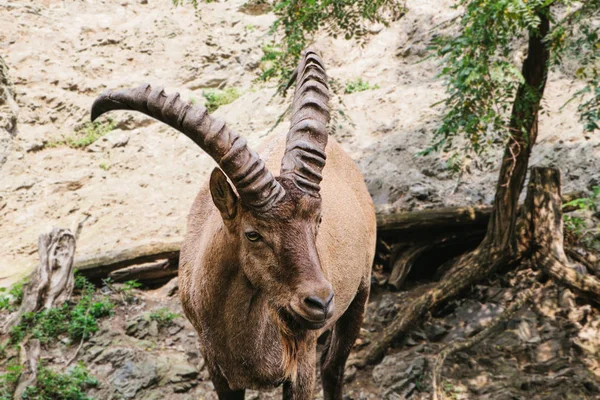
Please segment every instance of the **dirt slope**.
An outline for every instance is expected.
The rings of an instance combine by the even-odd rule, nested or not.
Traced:
[[[7,285],[30,270],[35,263],[37,234],[51,226],[73,227],[83,223],[77,254],[88,254],[151,240],[180,240],[185,233],[185,220],[196,191],[215,164],[186,138],[161,124],[134,114],[114,113],[117,128],[85,150],[49,146],[72,133],[89,119],[88,110],[95,96],[107,88],[128,87],[148,82],[181,92],[183,97],[203,101],[202,91],[209,87],[237,87],[243,94],[237,101],[216,111],[254,144],[263,139],[290,101],[272,97],[274,90],[271,84],[255,83],[263,44],[270,42],[267,30],[274,18],[271,14],[251,15],[239,11],[245,0],[203,4],[196,13],[191,6],[174,8],[169,0],[64,2],[55,0],[0,2],[0,52],[10,69],[19,108],[17,135],[11,140],[6,163],[0,168],[0,285]],[[429,107],[444,96],[440,81],[435,80],[438,62],[425,59],[432,28],[457,14],[446,0],[425,2],[409,0],[407,14],[388,28],[375,26],[366,46],[360,49],[355,43],[321,37],[314,44],[323,52],[329,74],[342,84],[359,77],[380,88],[341,96],[351,120],[338,119],[335,137],[359,162],[376,203],[390,203],[407,209],[455,204],[489,203],[492,198],[497,158],[491,157],[492,167],[472,164],[458,185],[445,166],[445,156],[418,157],[414,154],[425,147],[439,119],[439,109]],[[584,188],[600,179],[600,138],[585,138],[574,114],[575,104],[558,110],[577,86],[568,74],[555,70],[550,78],[539,140],[531,164],[558,164],[563,168],[565,191]],[[285,131],[287,122],[275,129]]]

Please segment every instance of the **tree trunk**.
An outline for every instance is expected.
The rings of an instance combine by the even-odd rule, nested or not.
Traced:
[[[538,132],[538,116],[547,78],[550,53],[544,41],[549,31],[549,21],[547,15],[543,11],[537,13],[540,20],[538,30],[529,32],[529,40],[528,53],[522,68],[522,74],[525,81],[518,89],[512,111],[509,129],[509,141],[505,150],[496,189],[494,207],[483,246],[510,251],[513,255],[518,253],[517,247],[516,222],[519,196],[522,191],[526,176],[530,154],[537,138]]]
[[[40,258],[40,263],[36,271],[32,274],[28,283],[24,286],[22,303],[18,310],[10,316],[2,327],[1,331],[7,334],[14,325],[18,324],[23,314],[51,308],[60,305],[70,298],[74,286],[73,261],[75,250],[75,238],[69,230],[55,228],[50,234],[41,234],[38,241],[38,250]]]
[[[563,231],[562,204],[560,194],[561,188],[560,171],[555,168],[532,168],[525,207],[531,224],[531,240],[532,258],[537,266],[554,279],[581,293],[590,295],[596,302],[600,302],[600,280],[592,275],[585,275],[576,271],[568,260],[564,250],[563,241]]]
[[[518,88],[512,111],[509,129],[509,140],[502,160],[493,208],[486,234],[481,244],[472,252],[458,259],[456,263],[440,281],[431,285],[425,293],[410,291],[409,300],[397,313],[401,316],[385,329],[381,339],[367,348],[364,358],[355,363],[359,366],[378,362],[382,357],[389,346],[417,322],[425,312],[447,301],[500,267],[517,262],[521,256],[517,243],[517,231],[518,199],[524,185],[530,154],[538,134],[538,115],[547,77],[549,58],[549,51],[543,41],[549,31],[549,21],[544,9],[537,14],[540,19],[539,29],[530,31],[528,53],[522,68],[524,83]]]
[[[2,329],[5,334],[9,333],[11,328],[19,323],[24,314],[30,312],[36,312],[58,306],[70,299],[74,285],[74,279],[73,262],[76,244],[75,236],[68,230],[56,228],[49,234],[41,234],[38,241],[38,250],[40,258],[40,264],[34,273],[30,276],[29,281],[23,288],[23,298],[20,308],[8,318]],[[23,369],[15,388],[14,399],[21,399],[27,387],[36,383],[38,368],[38,361],[41,349],[39,340],[26,337],[20,345],[20,361]]]

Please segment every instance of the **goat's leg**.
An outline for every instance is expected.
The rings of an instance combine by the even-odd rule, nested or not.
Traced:
[[[217,393],[219,400],[244,400],[245,396],[245,389],[237,390],[231,390],[227,381],[217,368],[212,367],[208,362],[207,364],[210,378]]]
[[[355,342],[358,337],[363,320],[366,303],[368,299],[370,289],[369,282],[362,284],[356,296],[346,311],[336,323],[327,342],[327,348],[323,353],[321,359],[321,373],[323,388],[324,400],[342,400],[343,392],[342,393],[344,369],[346,361]]]
[[[283,400],[313,400],[314,386],[316,375],[315,367],[316,357],[316,339],[307,341],[305,350],[299,356],[297,368],[297,377],[293,380],[286,380],[283,385]]]

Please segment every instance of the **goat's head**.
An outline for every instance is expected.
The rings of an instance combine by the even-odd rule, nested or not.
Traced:
[[[327,143],[327,124],[329,120],[327,79],[322,61],[313,51],[307,50],[294,74],[297,83],[293,104],[291,126],[287,136],[286,149],[281,165],[280,177],[274,178],[258,155],[248,148],[244,139],[226,127],[223,121],[210,117],[204,107],[190,105],[180,100],[178,94],[167,96],[162,89],[152,89],[148,84],[132,90],[108,91],[101,95],[92,106],[92,120],[109,110],[124,109],[140,111],[172,126],[187,135],[219,163],[220,169],[214,169],[210,179],[210,189],[213,201],[220,212],[230,241],[229,248],[238,252],[239,265],[254,288],[265,294],[274,310],[285,320],[292,321],[307,329],[317,329],[325,325],[332,314],[334,305],[332,285],[324,276],[316,245],[316,240],[321,219],[321,201],[319,190],[322,169],[325,165],[325,147]]]

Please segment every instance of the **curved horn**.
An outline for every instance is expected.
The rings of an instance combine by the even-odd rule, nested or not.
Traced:
[[[249,149],[245,140],[227,127],[223,120],[211,117],[205,108],[197,105],[193,106],[181,100],[178,93],[167,96],[162,88],[152,88],[148,83],[135,89],[128,89],[116,91],[106,91],[97,98],[92,105],[91,114],[92,121],[110,110],[133,110],[141,112],[169,125],[183,133],[191,139],[216,161],[235,186],[243,203],[249,207],[258,211],[266,211],[285,195],[283,187],[274,178],[257,153]]]
[[[292,109],[291,126],[287,136],[286,147],[281,166],[281,176],[290,177],[299,189],[313,196],[319,196],[319,184],[322,179],[322,170],[325,165],[325,148],[328,140],[327,127],[330,116],[328,104],[329,94],[326,72],[322,61],[315,51],[308,49],[304,51],[302,60],[294,73],[297,82]]]

